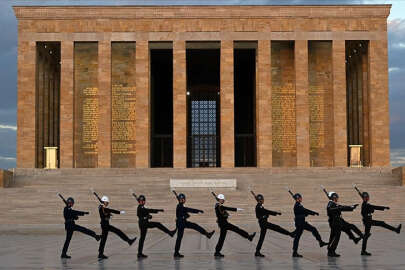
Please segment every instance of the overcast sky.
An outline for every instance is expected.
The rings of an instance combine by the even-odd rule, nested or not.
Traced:
[[[16,97],[17,90],[16,86],[17,72],[17,25],[11,6],[16,5],[127,5],[135,4],[142,5],[176,5],[187,4],[202,5],[207,4],[211,5],[218,4],[254,4],[258,5],[263,4],[360,4],[393,4],[389,21],[389,69],[390,83],[391,147],[391,161],[394,166],[405,164],[405,141],[403,140],[405,133],[405,93],[404,89],[405,67],[405,0],[393,0],[389,1],[379,0],[297,0],[290,1],[286,0],[253,0],[249,1],[243,0],[171,0],[145,0],[141,1],[133,0],[53,0],[18,0],[14,1],[8,0],[0,0],[0,107],[0,168],[15,168],[16,144]]]

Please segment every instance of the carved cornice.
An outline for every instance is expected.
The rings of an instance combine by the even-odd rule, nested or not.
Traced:
[[[372,18],[378,17],[387,18],[390,13],[391,5],[340,5],[336,6],[14,6],[13,8],[17,19],[21,20],[26,19],[37,20],[50,19],[66,20],[75,19],[167,19],[224,18],[236,19],[253,18],[331,18],[357,18],[361,17]]]

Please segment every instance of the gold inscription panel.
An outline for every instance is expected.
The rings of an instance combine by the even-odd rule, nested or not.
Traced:
[[[271,68],[272,84],[272,153],[273,167],[289,167],[296,166],[296,107],[295,102],[296,98],[295,83],[294,50],[294,43],[287,41],[273,41],[271,47],[271,60],[272,66]]]
[[[99,102],[98,91],[98,44],[95,42],[76,42],[74,48],[74,84],[75,106],[74,128],[75,132],[74,141],[74,162],[76,168],[93,168],[97,167],[98,157],[98,151],[97,147],[98,135]]]
[[[309,44],[309,103],[310,125],[310,156],[311,166],[318,166],[320,167],[333,166],[333,97],[332,42],[326,41],[311,41]]]
[[[136,98],[135,69],[135,42],[113,42],[111,46],[112,68],[111,67],[112,97],[112,147],[112,167],[124,168],[131,167],[135,167],[136,157],[136,146],[135,119],[136,113],[135,108]]]

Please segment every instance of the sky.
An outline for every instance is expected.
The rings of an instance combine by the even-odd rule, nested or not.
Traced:
[[[388,26],[389,50],[389,68],[390,128],[391,150],[391,165],[396,166],[405,165],[405,93],[404,89],[405,67],[405,0],[393,0],[387,1],[379,0],[262,0],[141,0],[29,0],[0,0],[0,118],[0,168],[14,168],[16,164],[16,130],[17,76],[17,23],[11,5],[135,5],[180,5],[184,4],[191,5],[204,5],[227,4],[241,5],[280,4],[302,5],[313,4],[393,4]]]

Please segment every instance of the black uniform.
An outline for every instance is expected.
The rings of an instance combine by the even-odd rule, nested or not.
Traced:
[[[155,209],[147,208],[143,205],[139,204],[137,210],[137,214],[139,221],[139,226],[141,235],[140,238],[138,248],[138,255],[141,255],[143,250],[144,241],[147,233],[147,229],[150,228],[157,228],[162,231],[171,236],[173,236],[174,231],[173,233],[167,228],[165,226],[158,222],[152,222],[148,221],[152,218],[151,214],[154,213],[163,212],[163,210],[161,209]]]
[[[348,234],[350,239],[355,239],[353,234],[351,231],[354,226],[356,232],[360,232],[360,235],[362,235],[360,231],[357,227],[352,224],[350,224],[343,220],[341,212],[344,211],[353,211],[356,207],[340,205],[332,200],[328,202],[327,208],[327,212],[329,219],[328,219],[331,230],[330,235],[328,249],[329,253],[334,253],[338,245],[340,239],[341,231],[344,230]]]
[[[320,244],[320,246],[323,242],[319,233],[317,229],[313,226],[312,225],[305,221],[306,216],[311,215],[319,215],[318,213],[308,209],[304,208],[302,204],[298,202],[296,202],[294,206],[295,224],[296,228],[295,232],[295,236],[293,246],[293,250],[295,254],[297,252],[300,238],[304,230],[310,231],[316,239]]]
[[[101,240],[99,248],[99,255],[103,255],[104,254],[104,250],[107,238],[110,231],[114,233],[120,237],[123,240],[131,244],[131,240],[120,230],[109,223],[112,214],[120,214],[120,211],[112,209],[105,207],[102,206],[104,205],[100,205],[99,208],[99,213],[101,221],[100,223],[101,225],[102,233]]]
[[[66,206],[63,213],[65,221],[66,239],[63,248],[62,252],[62,256],[66,255],[72,236],[74,231],[78,231],[88,235],[94,238],[98,241],[99,240],[99,236],[93,231],[83,227],[75,224],[75,220],[78,220],[78,217],[81,216],[88,214],[88,212],[84,212],[75,210],[68,206]]]
[[[278,225],[271,223],[267,222],[269,215],[275,216],[277,215],[281,215],[281,213],[280,213],[265,209],[261,203],[257,203],[255,210],[257,219],[261,229],[260,236],[256,249],[256,252],[259,253],[262,247],[263,242],[266,235],[267,229],[269,229],[280,233],[286,235],[293,235],[293,233],[291,233],[286,230]]]
[[[187,228],[195,230],[202,234],[206,236],[208,236],[208,232],[203,228],[197,224],[188,221],[186,220],[190,217],[189,213],[203,213],[203,211],[201,210],[185,207],[183,203],[178,203],[176,210],[176,217],[177,237],[175,247],[175,254],[178,254],[180,249],[181,243],[184,233],[184,229]]]
[[[216,246],[216,253],[220,253],[221,249],[222,249],[226,235],[228,230],[232,231],[238,234],[244,238],[248,239],[250,238],[249,234],[245,231],[230,223],[229,223],[227,219],[228,219],[229,215],[227,211],[232,211],[236,212],[238,208],[227,207],[219,203],[216,203],[215,207],[215,211],[217,219],[217,222],[220,229],[220,236],[218,242]]]
[[[372,226],[378,226],[383,227],[392,231],[399,233],[399,232],[398,228],[392,227],[394,226],[389,225],[383,221],[373,220],[372,218],[372,214],[375,210],[379,210],[382,211],[389,208],[384,206],[380,206],[372,205],[367,202],[363,202],[362,204],[362,208],[361,212],[363,219],[363,223],[365,227],[365,231],[362,246],[362,252],[366,252],[367,245],[367,241],[370,235],[371,227]]]

